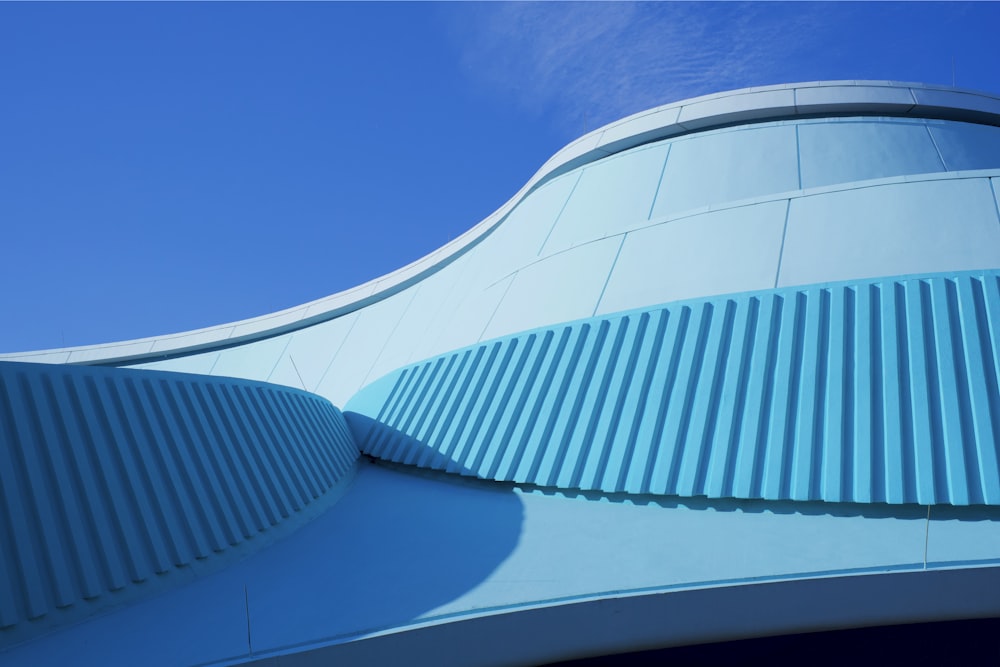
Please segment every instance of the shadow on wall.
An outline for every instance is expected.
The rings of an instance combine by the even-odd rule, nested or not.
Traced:
[[[386,424],[378,420],[357,412],[345,411],[343,414],[355,443],[363,453],[377,459],[434,470],[441,470],[469,477],[480,477],[471,469],[461,463],[460,452],[450,450],[443,452],[420,439]],[[468,443],[455,448],[461,450],[468,447]]]
[[[474,590],[509,557],[518,543],[523,521],[523,506],[515,493],[498,485],[474,485],[465,480],[432,479],[362,462],[349,489],[335,505],[286,538],[217,573],[114,613],[65,629],[50,641],[36,641],[0,654],[0,664],[146,665],[152,667],[226,661],[314,644],[349,639],[383,629],[405,626]]]
[[[377,458],[505,482],[618,494],[866,504],[1000,506],[996,420],[1000,369],[992,346],[996,304],[1000,302],[1000,271],[992,270],[944,274],[921,274],[774,289],[668,303],[531,330],[491,340],[402,367],[362,388],[344,407],[360,451]],[[386,427],[370,429],[352,412],[384,422]]]
[[[362,463],[353,484],[341,501],[290,537],[211,577],[91,622],[69,628],[52,641],[35,642],[0,657],[14,664],[145,665],[152,667],[230,660],[249,655],[247,608],[253,655],[351,637],[408,624],[476,588],[512,553],[520,535],[523,513],[519,498],[510,491],[428,479]]]
[[[0,650],[164,591],[228,566],[297,528],[337,500],[354,475],[358,451],[340,412],[324,398],[296,390],[252,381],[145,370],[7,362],[0,365]]]
[[[371,465],[363,465],[348,495],[335,507],[287,541],[261,553],[248,564],[252,571],[248,586],[255,652],[298,644],[351,636],[407,624],[468,592],[485,580],[516,548],[524,512],[519,498],[509,490],[473,487],[462,482],[431,480]]]

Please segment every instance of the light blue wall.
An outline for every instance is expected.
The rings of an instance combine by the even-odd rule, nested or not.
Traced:
[[[625,235],[623,245],[597,310],[601,314],[641,307],[645,305],[701,296],[770,288],[775,287],[788,208],[788,200],[776,200],[700,214],[646,226]]]
[[[660,183],[660,175],[670,147],[668,143],[636,149],[627,153],[609,158],[579,170],[578,179],[571,194],[560,215],[554,219],[547,240],[538,253],[547,255],[592,239],[617,234],[635,223],[649,218],[650,209]],[[539,219],[536,224],[546,225]]]
[[[273,652],[261,664],[346,655],[365,665],[425,642],[415,662],[442,655],[433,630],[462,633],[470,622],[486,623],[494,637],[539,635],[549,647],[507,642],[486,657],[513,664],[560,657],[610,626],[613,637],[587,649],[726,639],[753,634],[997,613],[997,511],[1000,486],[996,442],[1000,235],[1000,127],[1000,108],[998,98],[904,84],[836,82],[771,87],[711,96],[652,110],[590,133],[554,156],[509,203],[454,243],[394,273],[346,292],[263,318],[148,340],[38,354],[31,358],[56,363],[111,363],[260,380],[307,389],[358,412],[350,420],[368,452],[395,462],[519,483],[521,488],[410,475],[361,462],[358,481],[343,501],[297,536],[216,576],[7,654],[22,663],[78,662],[252,660],[255,648]],[[32,509],[34,482],[48,489],[36,448],[21,448],[0,462],[5,506]],[[32,563],[30,549],[61,537],[45,517],[27,527],[31,540],[0,542],[0,557]],[[61,442],[54,425],[75,416],[8,424],[7,438],[42,431],[46,445]],[[248,401],[248,433],[286,427],[259,421],[264,409]],[[159,424],[177,443],[193,418],[179,414]],[[19,599],[45,606],[45,588],[33,574]],[[669,615],[641,613],[648,602],[683,600]],[[143,405],[155,414],[172,400],[156,391]],[[548,613],[545,633],[531,633],[530,612]],[[98,408],[120,405],[97,386]],[[631,636],[611,621],[629,612]],[[374,436],[359,415],[383,420]],[[211,351],[177,354],[186,345],[213,346]],[[168,436],[153,435],[154,446],[168,451]],[[14,616],[0,603],[0,624]],[[872,581],[888,593],[872,599]]]
[[[823,503],[625,501],[621,496],[604,501],[484,484],[458,484],[365,464],[344,499],[292,537],[214,576],[1,654],[0,663],[22,667],[70,664],[83,667],[139,664],[160,667],[201,664],[278,666],[399,664],[427,666],[535,665],[569,657],[696,641],[710,642],[767,634],[993,615],[998,611],[996,508],[940,508],[840,505],[835,512]]]
[[[791,201],[778,285],[789,286],[828,281],[928,272],[956,271],[1000,267],[1000,220],[991,180],[987,178],[953,179],[896,183],[864,187],[797,198]]]
[[[860,119],[847,118],[797,123],[802,188],[808,188],[909,174],[944,172],[944,164],[928,130],[926,121],[914,121],[898,119]],[[968,144],[966,134],[958,134],[955,138],[959,143]]]
[[[795,127],[783,124],[764,125],[714,131],[673,140],[670,153],[653,210],[653,217],[667,216],[688,210],[769,194],[799,189]]]
[[[560,324],[491,341],[408,366],[369,385],[345,405],[345,414],[361,450],[379,458],[482,478],[555,488],[690,497],[908,504],[1000,505],[1000,466],[996,417],[1000,412],[1000,352],[990,327],[1000,316],[1000,271],[827,284],[819,287],[774,289],[722,298],[690,300]]]
[[[350,314],[288,334],[220,351],[137,365],[148,368],[175,369],[272,381],[315,391],[341,406],[363,385],[406,364],[476,342],[540,326],[673,300],[849,279],[1000,267],[1000,221],[993,177],[1000,176],[1000,128],[949,121],[887,118],[835,118],[780,121],[712,130],[642,146],[567,172],[538,187],[514,208],[500,226],[459,259],[412,286]],[[953,171],[973,167],[981,171]]]
[[[355,474],[358,450],[338,409],[315,395],[267,384],[176,373],[153,373],[122,369],[3,362],[0,371],[0,651],[52,629],[189,582],[256,551],[315,517],[337,500]]]

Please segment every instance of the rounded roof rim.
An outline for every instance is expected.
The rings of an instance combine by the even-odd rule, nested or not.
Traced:
[[[221,349],[287,333],[347,314],[398,293],[451,263],[477,244],[498,226],[522,199],[549,180],[574,169],[646,143],[726,126],[829,115],[879,115],[966,121],[1000,126],[1000,96],[945,86],[877,80],[833,80],[749,87],[681,100],[642,111],[593,130],[560,149],[501,207],[451,242],[401,268],[367,282],[323,298],[269,314],[195,330],[118,342],[45,350],[0,354],[0,360],[37,361],[55,363],[111,364],[160,359]]]

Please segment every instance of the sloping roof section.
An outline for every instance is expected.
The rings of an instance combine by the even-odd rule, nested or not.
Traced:
[[[1000,271],[914,276],[779,289],[667,304],[530,331],[486,342],[405,367],[370,385],[346,406],[346,416],[362,451],[383,459],[484,478],[550,487],[622,493],[865,503],[1000,504],[998,361],[1000,357]]]

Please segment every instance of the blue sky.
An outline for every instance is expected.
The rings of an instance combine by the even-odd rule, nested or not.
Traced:
[[[888,79],[946,84],[961,86],[1000,94],[1000,3],[568,3],[534,4],[0,3],[0,333],[0,352],[105,342],[181,331],[259,315],[334,293],[400,267],[474,225],[514,194],[552,153],[586,131],[640,110],[692,96],[755,85],[824,79]]]

